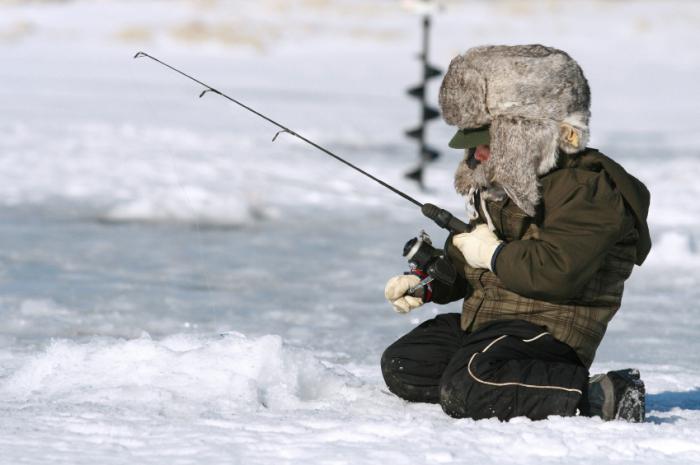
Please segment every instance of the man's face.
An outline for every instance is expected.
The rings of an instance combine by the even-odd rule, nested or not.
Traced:
[[[490,146],[488,145],[478,145],[475,151],[474,158],[480,162],[484,162],[488,160],[490,157]]]
[[[466,156],[464,160],[466,164],[471,170],[475,170],[480,163],[487,161],[490,157],[490,146],[486,144],[482,144],[467,149]]]

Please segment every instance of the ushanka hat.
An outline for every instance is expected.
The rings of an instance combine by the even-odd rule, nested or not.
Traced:
[[[455,179],[455,188],[463,195],[473,195],[474,190],[505,192],[521,209],[532,216],[540,199],[538,176],[545,174],[556,166],[558,150],[573,154],[584,149],[589,139],[590,90],[581,68],[569,55],[560,50],[540,45],[522,45],[518,46],[483,46],[473,48],[451,60],[440,89],[439,100],[444,120],[460,129],[449,144],[457,148],[469,148],[484,142],[490,145],[491,157],[472,169],[465,163],[460,163]]]

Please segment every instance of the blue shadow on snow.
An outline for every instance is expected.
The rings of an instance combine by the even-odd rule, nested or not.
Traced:
[[[664,392],[656,394],[647,394],[646,399],[646,408],[647,412],[653,411],[668,412],[674,408],[678,408],[688,410],[700,410],[700,387],[693,390],[685,392]]]

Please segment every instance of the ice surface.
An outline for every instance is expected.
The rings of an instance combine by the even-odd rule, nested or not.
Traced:
[[[415,207],[284,133],[272,144],[275,128],[212,94],[198,100],[200,87],[134,54],[141,48],[220,88],[418,198],[460,212],[464,206],[450,186],[457,155],[448,149],[427,174],[428,191],[422,192],[402,176],[416,160],[415,147],[402,133],[418,121],[417,105],[403,93],[420,78],[415,53],[420,44],[419,18],[389,1],[117,2],[0,2],[0,310],[0,463],[234,463],[257,464],[282,463],[700,463],[700,360],[698,302],[700,298],[700,196],[699,39],[700,6],[685,1],[500,1],[450,2],[434,19],[431,61],[444,69],[453,55],[477,43],[544,43],[565,49],[582,64],[593,92],[592,143],[644,181],[653,195],[649,219],[655,248],[628,282],[623,304],[598,352],[593,372],[637,366],[648,387],[649,422],[639,425],[575,418],[512,422],[453,420],[434,405],[408,404],[386,392],[377,363],[383,349],[397,337],[440,311],[458,311],[458,305],[429,306],[405,316],[395,315],[381,297],[385,280],[406,267],[400,253],[404,242],[425,227],[439,243],[445,236],[421,218]],[[430,143],[442,149],[453,129],[434,121],[428,129]],[[437,83],[432,83],[428,100],[435,105]]]

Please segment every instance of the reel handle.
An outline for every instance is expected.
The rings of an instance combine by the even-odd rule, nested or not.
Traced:
[[[425,203],[421,208],[421,212],[428,218],[435,222],[439,227],[446,229],[452,233],[459,234],[459,233],[470,232],[474,227],[470,224],[465,223],[453,216],[450,212],[430,203]]]

